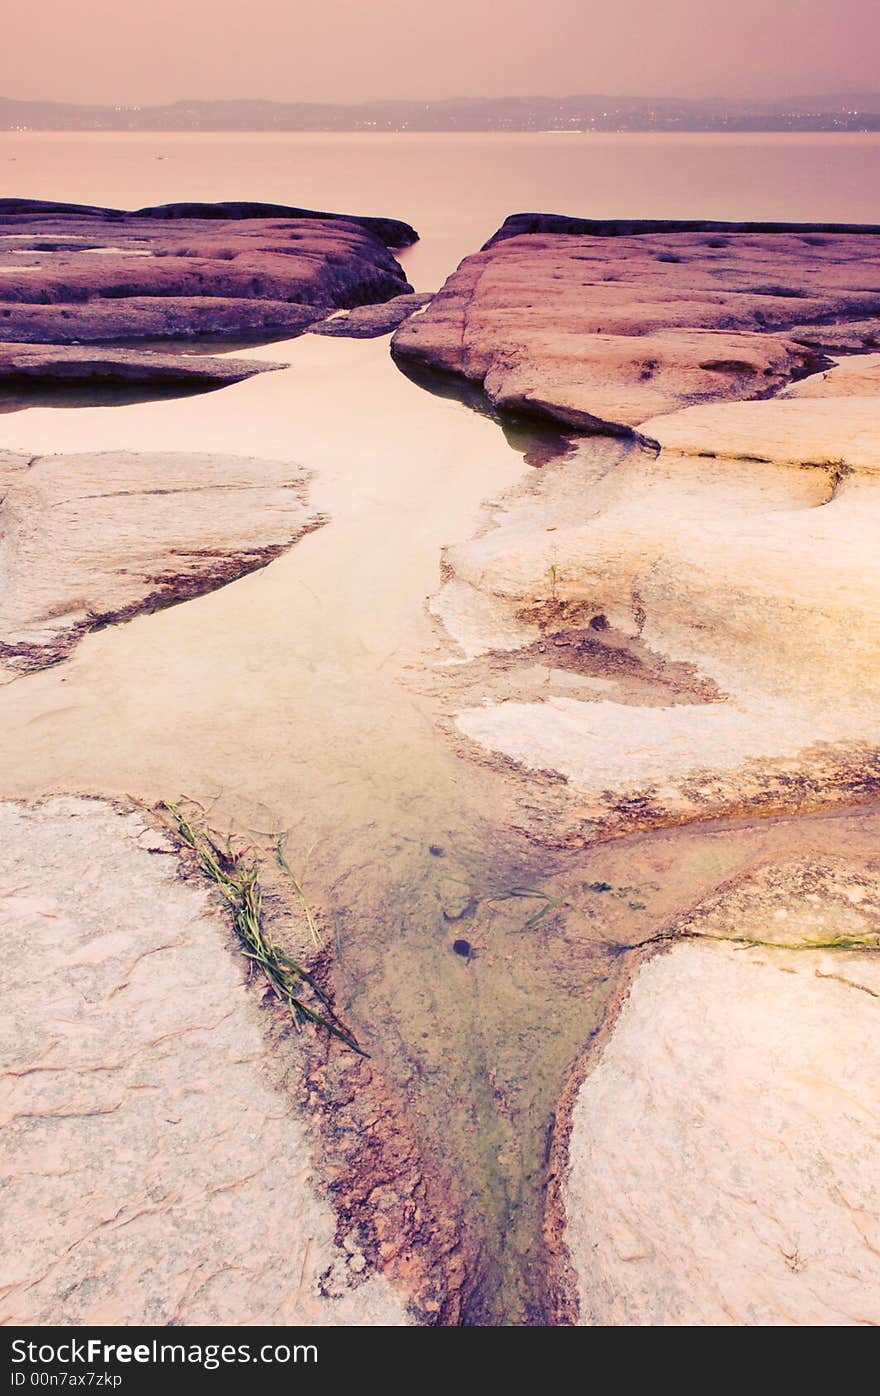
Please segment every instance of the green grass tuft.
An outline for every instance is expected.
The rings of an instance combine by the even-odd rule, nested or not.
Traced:
[[[292,960],[274,944],[263,923],[262,897],[257,860],[245,861],[245,852],[234,852],[230,846],[224,852],[205,830],[197,828],[177,806],[166,802],[164,806],[170,816],[176,833],[195,854],[201,871],[213,882],[232,909],[234,924],[246,957],[262,971],[276,997],[288,1007],[297,1031],[307,1022],[325,1029],[359,1055],[368,1056],[351,1031],[338,1018],[327,996],[307,970]],[[306,918],[316,942],[320,944],[319,932],[300,885],[288,868],[279,843],[275,849],[279,864],[290,876],[306,911]],[[321,1006],[312,1008],[303,998],[303,989],[308,989]]]

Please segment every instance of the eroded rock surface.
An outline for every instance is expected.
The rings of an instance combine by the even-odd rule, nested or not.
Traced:
[[[341,311],[313,325],[313,332],[324,336],[355,338],[374,338],[394,331],[411,316],[425,307],[433,298],[432,293],[412,293],[398,296],[380,305],[357,307],[349,311]]]
[[[666,451],[692,457],[741,458],[760,466],[776,464],[842,470],[867,476],[880,474],[880,444],[877,433],[880,422],[880,380],[863,378],[859,393],[854,393],[852,369],[823,374],[813,392],[797,392],[773,401],[691,408],[666,418],[653,419],[645,424]],[[835,391],[840,372],[840,395]],[[711,465],[703,466],[708,475]]]
[[[838,393],[833,370],[813,343],[802,344],[791,328],[694,327],[683,321],[665,341],[666,329],[656,329],[664,367],[642,378],[641,350],[654,333],[634,334],[634,324],[614,332],[613,354],[602,333],[593,335],[600,367],[578,379],[581,330],[557,356],[552,344],[547,351],[549,393],[536,399],[521,372],[525,359],[498,362],[498,404],[547,408],[580,426],[601,424],[606,419],[582,407],[575,395],[585,383],[608,392],[608,402],[624,403],[634,420],[609,423],[664,444],[660,451],[641,449],[629,439],[589,440],[554,461],[545,455],[526,486],[498,502],[482,534],[448,550],[444,562],[445,585],[431,606],[459,647],[430,678],[445,690],[463,748],[504,767],[525,797],[515,816],[530,820],[529,837],[552,847],[580,849],[620,829],[682,822],[727,811],[752,813],[771,807],[789,812],[804,807],[865,798],[880,780],[880,758],[876,749],[878,572],[873,542],[876,508],[871,433],[874,393],[868,373],[844,374]],[[874,1150],[858,1120],[839,1123],[828,1103],[850,1082],[837,1063],[818,1076],[816,1100],[809,1081],[796,1110],[785,1096],[779,1115],[795,1140],[792,1160],[765,1155],[747,1132],[752,1122],[752,1058],[745,1049],[718,1075],[728,1043],[713,1037],[716,1017],[724,1034],[724,1014],[713,1006],[740,993],[734,978],[713,978],[715,964],[754,968],[758,977],[742,988],[741,1001],[752,1004],[755,1018],[774,1021],[778,981],[794,985],[784,1019],[809,1043],[803,1059],[818,1072],[822,1053],[813,1051],[821,1023],[822,1051],[832,1042],[834,1023],[849,1000],[813,1005],[813,982],[803,983],[809,957],[818,956],[820,988],[873,1000],[880,986],[861,976],[861,961],[873,975],[876,938],[866,938],[864,917],[876,914],[873,870],[826,861],[819,866],[797,863],[764,881],[737,882],[737,900],[721,912],[714,901],[703,901],[694,913],[659,928],[661,935],[704,936],[703,940],[675,946],[667,957],[647,963],[639,977],[693,949],[711,956],[706,972],[688,982],[660,1042],[669,1043],[673,1026],[684,1017],[683,1039],[696,1060],[696,1111],[705,1110],[700,1093],[729,1078],[729,1095],[744,1102],[731,1131],[722,1119],[707,1149],[708,1165],[695,1150],[683,1155],[698,1164],[686,1194],[693,1216],[714,1222],[710,1192],[715,1163],[721,1158],[738,1184],[736,1150],[742,1149],[743,1168],[758,1154],[755,1188],[768,1179],[784,1191],[779,1251],[799,1274],[801,1252],[811,1255],[816,1287],[791,1293],[781,1285],[762,1290],[764,1270],[748,1249],[731,1269],[722,1312],[738,1316],[720,1321],[760,1322],[784,1309],[795,1318],[765,1320],[811,1322],[814,1314],[838,1312],[841,1322],[870,1322],[853,1298],[856,1287],[873,1297],[876,1272],[859,1241],[854,1249],[855,1286],[840,1281],[847,1260],[840,1205],[823,1192],[815,1229],[796,1227],[806,1197],[813,1137],[822,1136],[816,1157],[836,1184],[858,1148]],[[535,856],[535,875],[510,880],[516,941],[505,941],[499,932],[495,894],[474,905],[471,893],[457,885],[444,904],[449,960],[479,988],[483,971],[503,959],[503,973],[495,980],[501,1005],[512,983],[514,1032],[503,1022],[486,1076],[513,1157],[519,1154],[526,1131],[535,1126],[531,1077],[544,1073],[546,1039],[552,1037],[557,1051],[562,1017],[554,1003],[535,1028],[535,978],[542,978],[575,1009],[576,1023],[567,1018],[568,1050],[595,1028],[608,995],[616,991],[605,968],[605,956],[618,974],[629,947],[656,932],[652,895],[688,883],[689,864],[675,865],[667,849],[652,847],[630,856],[624,847],[619,877],[603,866],[570,888],[570,899],[533,890],[544,866],[542,849]],[[384,1102],[378,1107],[358,1063],[335,1090],[320,1064],[306,1078],[307,1089],[339,1105],[325,1132],[325,1159],[342,1226],[356,1217],[363,1231],[356,1257],[373,1256],[417,1293],[420,1318],[448,1321],[499,1310],[463,1305],[480,1263],[448,1214],[434,1227],[436,1180],[410,1134]],[[616,1267],[615,1247],[632,1259],[627,1228],[636,1235],[635,1212],[620,1223],[604,1193],[619,1166],[611,1145],[640,1156],[623,1161],[636,1172],[634,1209],[641,1199],[640,1158],[651,1151],[642,1142],[662,1133],[673,1082],[662,1075],[663,1061],[657,1067],[657,1120],[630,1130],[626,1092],[616,1079],[609,1089],[609,1108],[622,1102],[615,1118],[623,1144],[604,1135],[589,1142],[590,1177],[578,1194],[578,1136],[573,1135],[569,1247],[581,1284],[581,1317],[592,1322],[713,1322],[713,1301],[706,1298],[715,1259],[743,1218],[734,1208],[698,1260],[675,1248],[681,1234],[674,1211],[659,1212],[658,1233],[649,1234],[659,1266],[648,1274]],[[83,576],[97,574],[103,588],[131,588],[132,606],[153,605],[153,598],[139,599],[156,563],[132,562],[125,501],[117,503],[124,572],[91,554],[75,534],[93,501],[77,492],[96,460],[73,472],[22,457],[6,459],[3,469],[13,507],[10,560],[16,596],[37,595],[40,613],[12,615],[17,648],[9,657],[21,668],[37,661],[27,647],[35,642],[43,658],[94,622],[90,600],[81,611],[63,543],[68,534],[74,539],[71,555],[87,558]],[[164,557],[169,536],[184,537],[184,571],[213,571],[191,539],[187,500],[171,500],[160,507],[171,511],[150,528],[150,548]],[[829,316],[860,316],[845,324],[867,325],[865,290],[835,283]],[[149,520],[156,460],[143,468],[125,459],[124,480],[135,480],[137,509]],[[732,949],[707,937],[726,932],[721,922],[748,930],[755,902],[753,939],[774,941],[770,947]],[[59,600],[36,560],[46,532],[60,562],[51,564],[64,583]],[[642,1095],[650,1097],[655,1062],[642,1045],[653,1029],[650,1017],[632,1053],[647,1082]],[[792,1042],[773,1038],[756,1036],[773,1068],[784,1074]],[[110,458],[101,458],[95,481],[102,501],[117,500]],[[748,359],[703,359],[706,336],[729,351],[731,339]],[[512,305],[486,330],[505,343],[506,326],[520,323],[521,305]],[[798,950],[780,946],[773,928],[800,917]],[[163,574],[172,600],[181,593],[177,554]],[[286,478],[281,467],[271,479],[272,500],[262,501],[272,518]],[[740,293],[744,307],[757,294],[751,281],[743,293],[726,286],[727,309],[734,313]],[[831,278],[854,275],[855,258],[829,258]],[[602,1206],[582,1224],[583,1205],[594,1177]],[[797,377],[806,367],[819,368],[812,392],[799,395]],[[702,897],[713,855],[695,854]],[[679,1098],[669,1106],[679,1147],[684,1136],[674,1109],[686,1109],[679,1082]],[[339,1256],[325,1274],[324,1293],[336,1293]],[[614,916],[598,903],[607,892],[623,919],[614,938]],[[821,942],[831,925],[836,949],[803,948],[800,941]],[[729,1031],[731,1054],[743,1043],[745,1031],[732,1020]],[[199,475],[200,488],[215,488],[216,460]],[[876,1215],[873,1195],[864,1187],[855,1200],[860,1207],[865,1197],[871,1226]],[[519,895],[531,891],[538,904],[537,914],[518,906]],[[778,286],[766,299],[822,301],[822,290],[801,298],[777,295]],[[785,388],[791,395],[767,401],[737,402]],[[414,1261],[409,1247],[415,1230],[426,1254]],[[357,323],[373,332],[376,317],[356,310]],[[400,342],[435,309],[407,321]],[[479,1022],[480,1054],[494,1038]],[[40,538],[22,525],[23,518],[40,519]],[[492,1116],[477,1113],[470,1128],[475,1135]],[[602,1245],[605,1270],[594,1265],[593,1245]],[[435,983],[428,976],[432,1021],[436,1019]],[[392,301],[376,313],[390,317],[403,310]],[[555,292],[550,279],[539,295],[552,305]],[[849,1059],[856,1042],[844,1033],[840,1038]],[[444,1206],[451,1215],[458,1202],[447,1188]],[[253,488],[246,468],[247,483],[233,475],[241,494]],[[605,239],[613,257],[621,256],[619,240]],[[763,436],[777,443],[758,451],[754,438]],[[214,535],[218,513],[212,501],[207,509]],[[446,1273],[445,1283],[426,1273],[425,1265]],[[266,515],[261,514],[252,536],[262,538]],[[460,340],[470,335],[469,315],[463,315]],[[443,846],[428,845],[427,859],[443,855]],[[852,1081],[859,1090],[866,1084],[860,1065]],[[402,974],[402,992],[411,996],[411,976]],[[690,1310],[681,1298],[682,1288],[696,1297]],[[455,943],[471,947],[466,956],[454,957]],[[544,352],[538,336],[531,343],[539,361]],[[808,256],[824,245],[803,240]],[[541,1202],[534,1192],[528,1201],[540,1216]],[[706,304],[716,307],[710,286],[704,286]],[[702,1004],[711,1018],[707,1028],[698,1015]],[[773,1083],[758,1075],[766,1099]],[[711,414],[734,424],[717,429]],[[243,510],[237,498],[234,509],[236,528]],[[511,1247],[508,1256],[536,1255]],[[491,396],[496,380],[487,374],[486,387]],[[477,1186],[464,1169],[464,1188]],[[867,1022],[859,1018],[858,1037],[867,1032]],[[804,334],[825,333],[812,322]],[[341,1257],[343,1281],[352,1267]],[[601,1317],[645,1313],[651,1318]],[[839,972],[855,982],[834,984]],[[838,944],[857,937],[857,949]],[[183,495],[190,486],[181,484],[172,493]],[[861,1189],[861,1155],[855,1172]],[[845,322],[828,321],[829,333]],[[525,1055],[534,1067],[522,1071]],[[637,874],[630,863],[645,863]]]
[[[220,386],[245,380],[257,373],[275,370],[285,365],[238,358],[103,347],[99,349],[59,344],[34,346],[17,343],[0,343],[0,385],[10,386],[96,383],[176,385],[198,387]]]
[[[0,673],[29,671],[65,658],[88,630],[212,590],[265,564],[324,521],[307,506],[307,474],[293,463],[225,456],[164,453],[108,452],[92,454],[32,457],[0,452]]]
[[[645,419],[694,403],[768,397],[791,381],[821,367],[826,347],[840,347],[837,333],[824,338],[824,326],[873,323],[880,314],[880,234],[876,231],[743,231],[734,225],[689,232],[689,225],[660,225],[664,231],[638,231],[639,224],[593,225],[588,233],[573,219],[571,231],[523,233],[492,242],[480,253],[465,259],[424,313],[410,320],[395,334],[394,353],[403,361],[451,372],[480,385],[497,410],[545,415],[577,429],[648,433]]]
[[[392,220],[361,220],[269,205],[172,205],[133,212],[4,199],[0,203],[0,340],[63,344],[150,338],[295,334],[338,309],[384,301],[411,290],[390,248],[415,240],[413,230]]]
[[[225,914],[212,905],[203,885],[182,881],[174,846],[139,815],[96,800],[57,798],[35,806],[0,803],[2,975],[2,1154],[5,1183],[2,1233],[4,1321],[20,1324],[399,1324],[407,1321],[403,1298],[370,1270],[354,1233],[337,1247],[333,1212],[314,1187],[308,1126],[282,1085],[285,1057],[267,1046],[257,992],[248,988]]]
[[[483,251],[511,238],[529,234],[558,234],[613,238],[643,234],[697,233],[720,239],[732,233],[784,233],[813,238],[844,232],[863,234],[867,232],[880,234],[880,225],[825,223],[808,224],[782,221],[716,220],[694,219],[641,219],[623,218],[589,219],[568,215],[530,212],[509,215],[484,246]]]
[[[634,984],[617,1018],[611,1012],[559,1105],[545,1234],[553,1268],[561,1221],[571,1266],[568,1285],[550,1286],[557,1318],[599,1325],[878,1324],[880,1315],[876,1019],[880,987],[880,868],[865,849],[810,832],[804,813],[842,805],[856,829],[880,789],[880,575],[875,541],[880,523],[880,385],[876,353],[833,361],[825,352],[877,343],[880,248],[877,231],[664,228],[567,231],[516,227],[462,267],[428,308],[396,334],[396,353],[480,383],[493,408],[542,413],[605,434],[579,438],[493,505],[479,534],[444,551],[443,583],[430,608],[455,644],[439,683],[466,753],[522,775],[522,829],[537,846],[572,851],[586,863],[612,847],[625,867],[647,857],[657,880],[630,888],[627,947],[655,943],[665,954],[636,949]],[[785,859],[722,867],[743,830],[760,840],[773,824],[785,828]],[[659,828],[690,824],[703,843],[692,862],[670,863]],[[577,903],[585,938],[612,936],[609,912]],[[655,912],[650,897],[688,889],[687,865],[697,881],[669,919]],[[581,890],[615,896],[613,881],[593,878]],[[584,1039],[594,1029],[584,997]]]
[[[609,1325],[877,1325],[880,1321],[880,1141],[877,1094],[880,991],[880,872],[879,865],[817,860],[766,867],[716,894],[668,929],[672,949],[642,964],[611,1033],[591,1063],[576,1097],[564,1165],[565,1235],[583,1324]]]
[[[828,799],[863,798],[877,788],[880,766],[877,749],[880,574],[878,568],[880,397],[871,359],[841,365],[773,400],[692,407],[643,424],[663,445],[659,454],[610,442],[582,442],[575,454],[543,470],[527,489],[504,501],[484,534],[447,551],[448,581],[433,606],[467,654],[518,650],[533,664],[537,642],[552,661],[564,636],[592,654],[593,692],[583,678],[579,690],[551,678],[531,701],[506,678],[484,689],[483,702],[458,708],[457,726],[470,740],[532,769],[559,772],[577,792],[569,810],[589,837],[597,827],[655,823],[754,808],[808,809]],[[646,694],[636,680],[662,674],[679,665],[675,692]]]

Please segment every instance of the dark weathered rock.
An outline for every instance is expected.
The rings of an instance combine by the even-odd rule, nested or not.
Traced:
[[[650,234],[694,232],[721,235],[732,233],[786,233],[811,235],[833,233],[880,234],[880,225],[823,223],[756,222],[740,221],[648,219],[589,219],[557,214],[537,213],[519,213],[507,216],[501,227],[484,246],[483,251],[510,238],[531,234],[589,235],[595,237],[614,237]]]
[[[188,339],[209,336],[236,339],[295,336],[326,316],[328,309],[266,300],[249,300],[207,296],[203,298],[141,297],[91,301],[78,306],[30,304],[5,305],[0,300],[0,335],[4,340],[40,344],[114,343],[145,339]]]
[[[361,216],[315,211],[286,205],[248,201],[227,201],[214,204],[198,203],[175,203],[145,208],[138,211],[138,216],[160,218],[226,218],[231,219],[270,218],[317,219],[354,223],[372,233],[390,248],[405,248],[418,241],[418,234],[412,226],[400,220],[369,216]]]
[[[9,218],[26,215],[36,219],[63,214],[73,214],[108,221],[123,222],[131,218],[232,220],[278,218],[304,220],[316,219],[355,224],[374,234],[389,247],[402,249],[418,241],[418,234],[411,225],[396,219],[322,212],[286,205],[253,201],[177,202],[147,207],[131,212],[94,206],[47,201],[9,198],[0,200],[0,225]]]
[[[412,289],[380,234],[363,221],[300,212],[264,215],[261,205],[174,205],[138,213],[8,200],[0,202],[0,340],[48,343],[69,343],[208,335],[233,336],[296,333],[338,309],[384,302]],[[406,241],[411,230],[384,228],[385,237]]]
[[[347,312],[340,312],[313,325],[312,333],[334,337],[357,338],[372,338],[393,332],[412,315],[431,302],[432,293],[414,293],[402,295],[380,305],[357,307]]]
[[[175,353],[165,353],[131,349],[97,348],[54,344],[34,346],[28,344],[0,342],[0,383],[8,387],[23,384],[91,383],[95,382],[194,386],[220,386],[241,381],[258,373],[280,369],[285,365],[253,360]]]

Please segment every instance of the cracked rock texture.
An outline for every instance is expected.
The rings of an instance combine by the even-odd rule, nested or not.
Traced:
[[[880,1323],[880,1132],[878,1122],[880,974],[880,865],[832,860],[765,867],[710,899],[672,928],[673,948],[642,963],[611,1033],[589,1066],[574,1103],[563,1187],[567,1243],[581,1323],[595,1325],[875,1325]],[[855,948],[826,948],[836,941]]]
[[[508,236],[463,261],[425,311],[404,324],[393,339],[394,352],[402,361],[448,371],[482,386],[492,406],[502,411],[543,415],[579,429],[651,434],[644,420],[695,403],[766,397],[821,365],[824,348],[842,347],[836,334],[825,341],[824,326],[875,325],[880,311],[880,233],[819,231],[767,232],[731,229],[638,231],[635,223],[618,235],[556,231]],[[871,328],[860,331],[859,344],[869,342]]]
[[[625,810],[650,822],[743,808],[766,799],[787,808],[845,793],[871,793],[880,771],[876,748],[880,630],[880,572],[874,540],[880,520],[876,467],[880,428],[880,400],[840,396],[689,409],[656,425],[663,439],[683,448],[653,456],[624,451],[612,466],[592,457],[565,462],[540,493],[513,499],[486,534],[447,553],[460,599],[443,616],[472,654],[475,628],[482,624],[484,648],[507,648],[511,637],[482,608],[463,606],[461,592],[492,596],[519,623],[540,623],[551,654],[556,633],[580,628],[594,651],[596,672],[616,685],[591,700],[550,686],[539,702],[512,701],[504,690],[487,692],[484,704],[461,709],[456,722],[466,737],[534,769],[553,769],[577,788],[581,815],[602,822]],[[638,642],[661,664],[689,665],[695,701],[641,698],[611,661]],[[735,453],[758,444],[779,462],[756,462]],[[722,454],[707,463],[693,448],[712,440]],[[697,702],[705,679],[714,684],[714,695]],[[631,677],[644,670],[644,656],[631,658]]]
[[[28,671],[65,658],[88,630],[212,590],[265,564],[324,521],[307,507],[307,474],[291,462],[196,454],[116,452],[35,457],[0,452],[0,673]]]
[[[425,311],[397,332],[395,353],[481,384],[494,408],[536,412],[592,431],[493,504],[480,533],[445,550],[442,587],[430,606],[459,649],[444,692],[471,753],[528,771],[529,837],[574,850],[614,834],[736,814],[743,823],[704,826],[720,848],[767,817],[847,804],[854,819],[880,789],[880,564],[880,381],[875,353],[836,362],[823,354],[875,344],[880,315],[880,236],[873,232],[620,228],[600,236],[521,226],[462,266]],[[552,1251],[562,1224],[571,1270],[556,1312],[591,1326],[880,1324],[880,1136],[878,1132],[880,864],[860,856],[809,856],[808,820],[785,818],[792,858],[737,874],[677,920],[652,927],[665,953],[642,952],[624,1005],[593,1040],[558,1108],[545,1235]],[[635,858],[653,843],[647,836],[627,845]]]
[[[303,1120],[279,1082],[284,1065],[267,1047],[256,993],[248,988],[226,919],[202,887],[181,880],[174,847],[136,812],[124,812],[96,799],[56,798],[39,805],[0,804],[0,838],[5,854],[0,889],[0,932],[3,936],[2,1143],[4,1204],[0,1216],[3,1321],[20,1324],[399,1324],[407,1321],[402,1299],[367,1267],[354,1237],[336,1247],[334,1213],[313,1187],[310,1140]]]
[[[296,334],[339,308],[386,301],[411,290],[388,245],[404,245],[415,238],[412,230],[391,220],[360,220],[268,205],[173,205],[133,212],[14,200],[0,200],[0,340],[66,344],[135,339]]]
[[[534,770],[549,770],[564,776],[578,794],[574,819],[588,826],[634,822],[643,826],[753,807],[806,808],[831,798],[862,798],[876,792],[880,769],[876,740],[880,695],[880,568],[875,540],[880,523],[880,400],[874,355],[863,362],[846,362],[772,400],[693,406],[643,424],[662,445],[659,454],[612,441],[588,441],[501,504],[486,532],[446,552],[448,582],[433,605],[466,655],[505,650],[533,656],[536,631],[551,655],[560,636],[579,633],[593,655],[595,675],[612,682],[592,696],[549,682],[537,701],[527,701],[507,682],[488,687],[481,704],[458,709],[457,727],[471,741]],[[691,701],[678,683],[678,697],[646,700],[629,681],[645,673],[647,661],[691,674]]]

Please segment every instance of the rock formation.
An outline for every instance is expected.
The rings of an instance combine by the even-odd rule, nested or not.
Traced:
[[[60,344],[214,335],[229,337],[294,334],[338,309],[381,302],[410,291],[403,271],[388,249],[414,241],[413,229],[392,220],[357,219],[262,204],[172,205],[132,212],[14,199],[0,201],[0,340]]]
[[[564,1186],[566,1237],[583,1323],[603,1325],[877,1325],[880,1321],[880,1184],[876,1114],[878,1069],[877,1001],[880,996],[880,877],[874,867],[824,859],[765,867],[722,891],[667,930],[672,949],[643,963],[610,1035],[590,1063],[574,1105]]]
[[[3,957],[4,1000],[2,1122],[6,1198],[0,1229],[4,1259],[3,1314],[16,1324],[271,1324],[401,1324],[407,1321],[403,1300],[369,1268],[354,1231],[336,1246],[334,1211],[317,1192],[311,1159],[312,1141],[283,1084],[283,1057],[266,1040],[267,1022],[224,917],[201,884],[182,881],[174,844],[136,812],[83,798],[59,798],[31,806],[0,803],[4,864],[0,887],[0,924],[15,949]]]
[[[578,791],[576,810],[583,838],[600,828],[661,823],[759,805],[807,808],[824,799],[865,794],[880,775],[876,750],[878,615],[877,525],[880,416],[876,354],[822,367],[804,379],[794,313],[831,331],[851,314],[862,316],[880,284],[880,239],[869,233],[664,233],[587,237],[539,233],[499,241],[461,267],[425,311],[398,330],[394,347],[480,378],[495,403],[541,399],[555,414],[588,413],[653,445],[584,438],[497,509],[491,528],[446,550],[446,583],[431,606],[468,654],[521,651],[523,666],[547,651],[560,661],[537,701],[525,701],[510,664],[478,705],[459,710],[457,724],[468,739],[535,770],[558,772]],[[791,293],[786,330],[746,334],[763,358],[780,354],[779,367],[753,381],[716,364],[712,391],[693,391],[692,369],[698,345],[722,332],[704,327],[753,315],[756,302],[779,302],[783,275]],[[665,337],[682,358],[660,398],[696,403],[646,418],[659,396],[654,380],[634,380],[635,354]],[[630,324],[613,342],[594,332],[603,300]],[[772,261],[777,280],[773,296],[755,291]],[[581,675],[569,674],[575,652]]]
[[[332,221],[354,224],[377,236],[388,248],[405,248],[418,241],[418,234],[412,226],[398,219],[322,212],[288,205],[255,201],[221,201],[210,203],[195,201],[179,201],[161,205],[147,206],[133,212],[97,206],[18,198],[0,199],[0,220],[18,217],[53,220],[58,214],[72,214],[101,221],[124,222],[133,217],[166,220],[211,219],[221,221],[252,219],[287,219]]]
[[[311,1190],[302,1128],[281,1096],[222,928],[142,815],[78,798],[0,807],[9,882],[0,895],[17,948],[6,975],[16,1016],[7,1050],[9,1168],[16,1202],[4,1241],[15,1260],[6,1311],[19,1322],[403,1322],[402,1305],[370,1265],[387,1266],[425,1322],[498,1314],[488,1288],[500,1282],[462,1226],[466,1205],[511,1222],[496,1258],[529,1283],[508,1287],[525,1322],[543,1316],[540,1242],[546,1133],[563,1060],[580,1050],[555,1121],[545,1233],[564,1318],[591,1324],[864,1324],[880,1322],[875,1080],[880,890],[875,849],[878,748],[880,355],[838,356],[877,343],[880,290],[878,230],[611,225],[510,224],[426,306],[387,271],[375,230],[256,206],[198,214],[188,205],[130,215],[84,208],[72,215],[102,255],[39,250],[58,210],[9,212],[33,220],[24,257],[7,245],[0,273],[24,291],[42,256],[71,257],[71,279],[48,278],[55,301],[0,300],[28,333],[40,317],[157,316],[166,337],[246,308],[266,328],[279,305],[322,334],[395,334],[397,357],[500,415],[542,416],[558,423],[525,458],[538,468],[484,511],[480,533],[445,549],[433,655],[403,653],[386,693],[411,680],[421,700],[441,696],[448,733],[462,753],[496,769],[485,788],[503,795],[500,829],[482,799],[474,842],[505,864],[478,895],[457,875],[442,907],[445,959],[472,994],[466,1052],[450,1074],[400,1033],[399,1005],[438,948],[406,935],[422,901],[406,901],[391,974],[377,990],[414,1115],[399,1122],[377,1067],[311,1060],[303,1086],[321,1121],[341,1240]],[[323,520],[308,508],[304,472],[284,461],[112,452],[75,456],[0,455],[0,660],[9,679],[65,657],[88,629],[202,592],[263,564]],[[440,1135],[417,1118],[475,1072],[453,1126],[469,1199],[455,1217],[422,1144]],[[51,346],[45,364],[139,372],[146,352]],[[430,1025],[458,1011],[459,982],[422,974]],[[275,299],[283,263],[300,263],[302,303]],[[84,1200],[81,1176],[106,1145],[108,1126],[117,1150]],[[116,297],[90,299],[89,262],[108,265]],[[456,838],[470,793],[453,759]],[[268,279],[242,290],[250,239]],[[279,252],[275,232],[297,225],[296,252]],[[387,901],[366,891],[366,916],[385,917]],[[369,986],[370,954],[345,973]],[[345,299],[364,259],[363,300]],[[425,843],[423,862],[444,857],[444,839]],[[213,262],[209,294],[197,290],[204,258]],[[143,312],[139,266],[155,287]],[[561,444],[558,424],[590,433]]]
[[[447,698],[467,751],[526,771],[530,838],[584,851],[616,835],[726,816],[786,816],[790,858],[757,863],[648,935],[628,997],[578,1064],[558,1116],[547,1234],[562,1228],[569,1269],[559,1312],[587,1325],[880,1323],[875,1055],[880,901],[877,860],[856,852],[816,857],[795,816],[839,804],[853,821],[869,819],[879,787],[880,573],[875,542],[880,522],[880,356],[825,357],[876,343],[880,321],[880,239],[874,231],[685,228],[525,229],[516,221],[481,253],[466,260],[424,313],[402,326],[393,343],[401,359],[481,383],[492,409],[536,413],[607,435],[581,438],[496,504],[483,532],[445,550],[443,587],[430,604],[459,648]],[[712,860],[704,853],[700,872],[711,882]],[[720,848],[730,826],[714,826]]]
[[[411,293],[398,296],[380,305],[357,307],[349,311],[342,310],[314,324],[311,328],[313,333],[334,337],[359,338],[372,338],[387,334],[396,329],[415,313],[423,309],[432,299],[431,293]]]
[[[813,237],[839,233],[880,234],[880,225],[825,223],[799,223],[775,221],[730,221],[695,219],[590,219],[558,214],[536,213],[510,214],[501,226],[484,245],[483,251],[511,238],[532,234],[555,234],[596,237],[616,237],[652,234],[666,235],[687,232],[722,237],[730,233],[749,234],[783,233]]]
[[[880,232],[801,229],[795,232],[740,231],[736,225],[710,225],[702,232],[681,224],[588,224],[572,219],[572,231],[564,231],[565,220],[550,220],[553,231],[519,232],[516,219],[508,233],[462,263],[424,313],[406,322],[393,338],[394,353],[403,362],[453,373],[482,386],[490,404],[501,412],[546,416],[577,429],[648,435],[644,420],[695,403],[765,397],[822,366],[824,348],[838,346],[836,332],[825,338],[823,327],[868,322],[859,334],[869,340],[880,310]]]
[[[94,348],[58,344],[31,346],[23,343],[0,343],[0,384],[10,388],[95,383],[191,387],[196,388],[217,387],[241,381],[256,374],[285,366],[261,361],[215,356],[102,347]]]
[[[23,672],[65,659],[80,638],[91,629],[209,591],[265,564],[324,521],[306,506],[307,474],[289,462],[174,453],[107,452],[90,455],[29,457],[0,452],[0,671]]]

